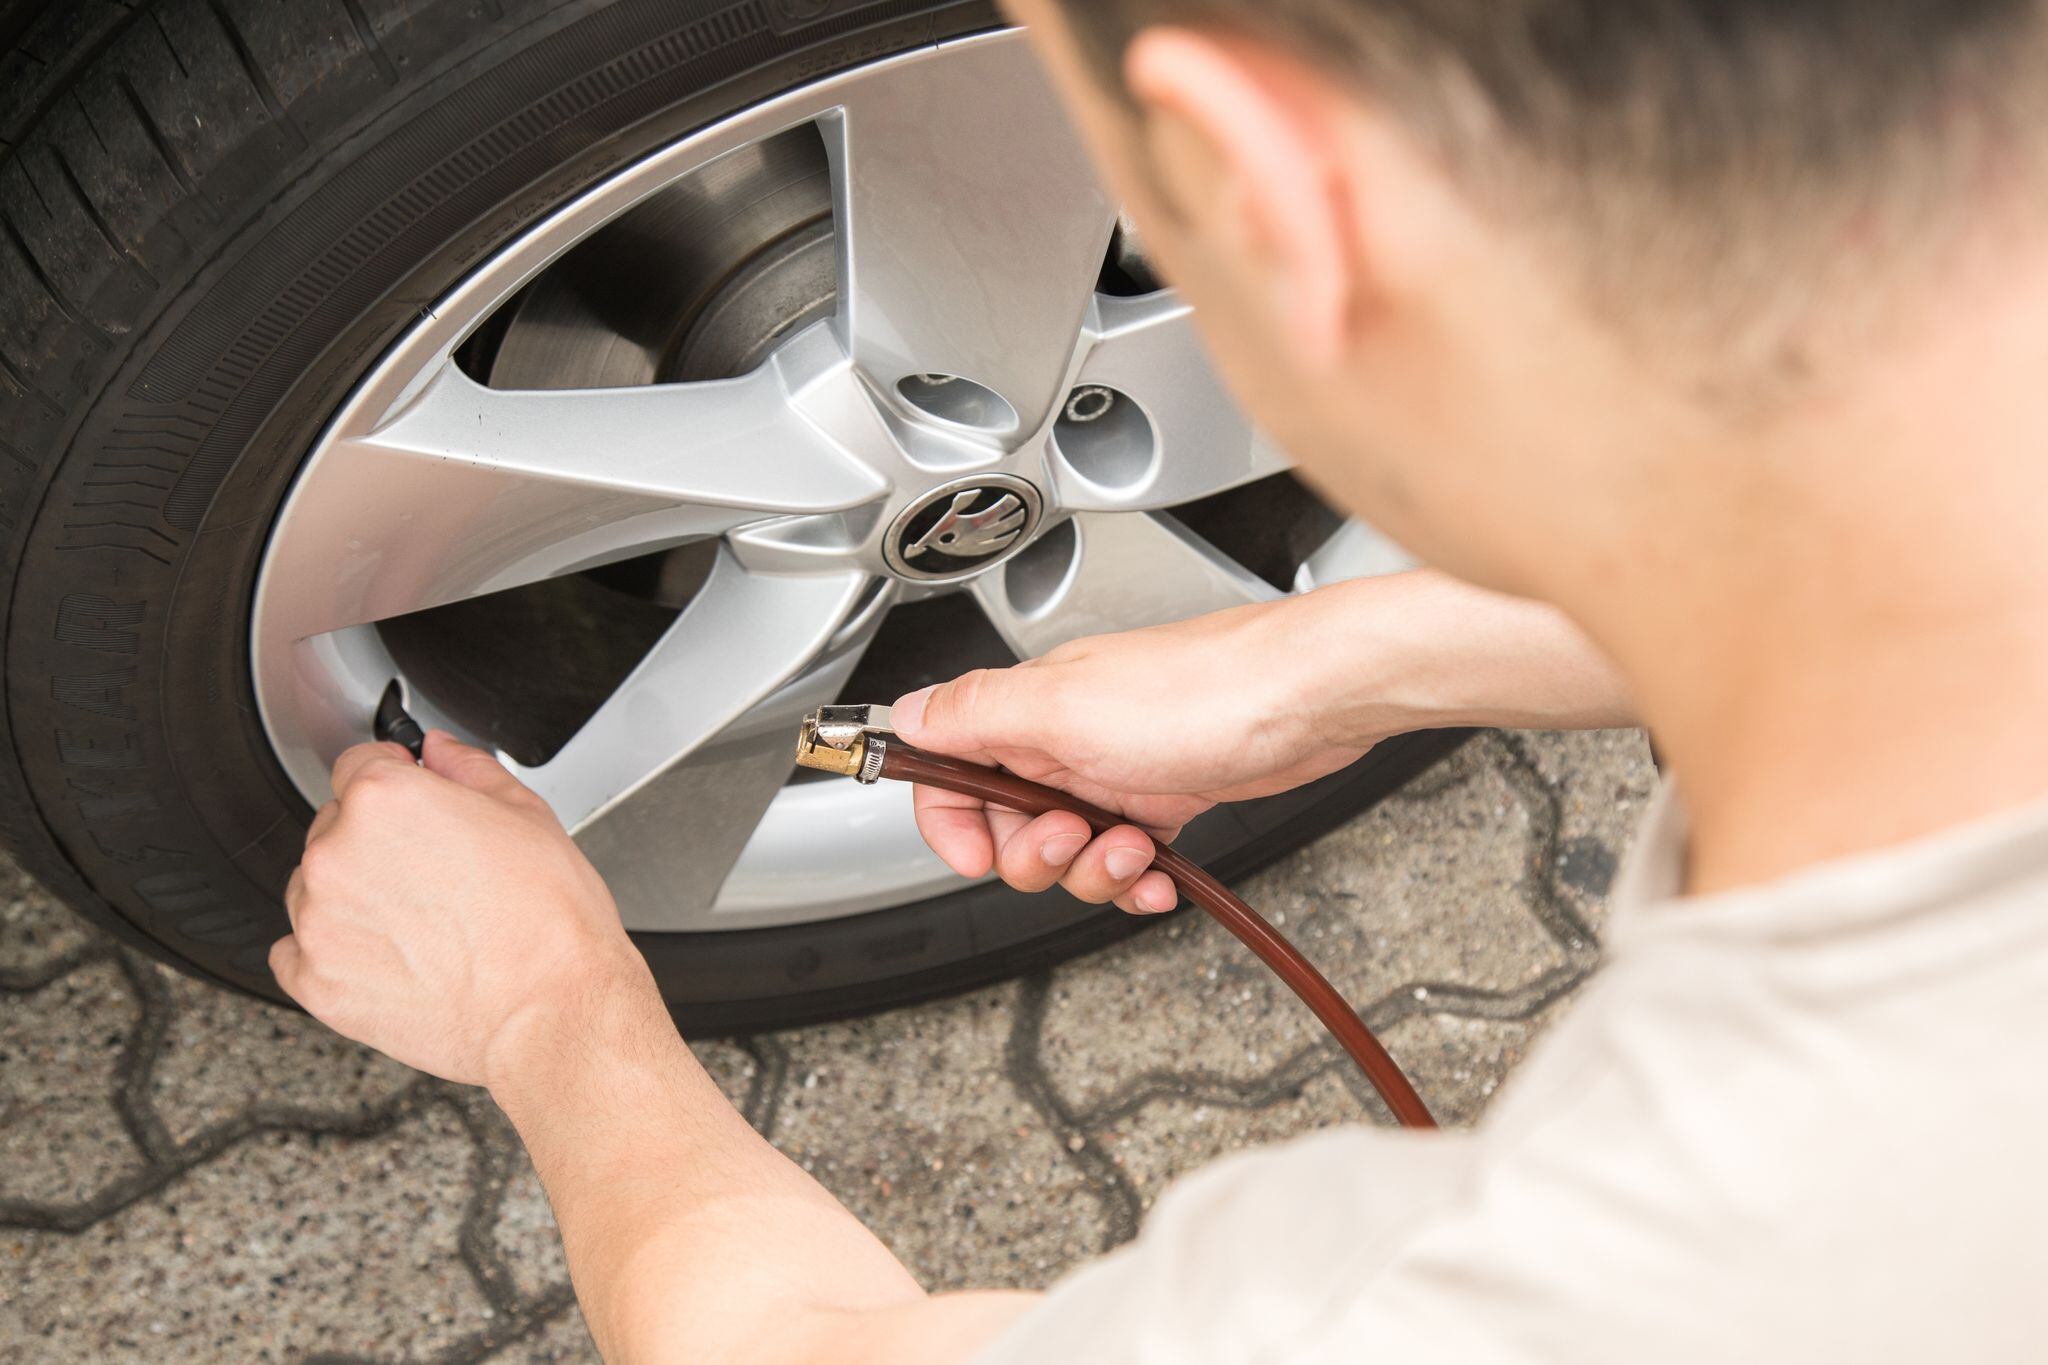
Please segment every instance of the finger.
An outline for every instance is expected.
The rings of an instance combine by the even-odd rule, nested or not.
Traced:
[[[1004,846],[1030,822],[1031,817],[995,806],[986,808],[985,817],[991,833],[996,852],[996,858],[999,864]]]
[[[402,746],[390,741],[361,743],[344,751],[336,760],[333,768],[331,785],[337,797],[345,797],[348,790],[368,772],[396,767],[411,769],[416,766],[409,752]]]
[[[919,785],[913,791],[913,805],[917,828],[928,845],[956,874],[975,879],[987,874],[993,864],[995,846],[983,803],[973,798],[936,788]]]
[[[303,961],[295,936],[287,935],[272,944],[268,954],[268,962],[274,978],[282,990],[295,1001],[298,997],[297,989],[303,968]]]
[[[301,911],[306,894],[303,865],[299,865],[290,875],[283,896],[284,904],[293,932],[297,930]]]
[[[985,760],[990,748],[1018,746],[1020,736],[1044,734],[1040,713],[1042,688],[1032,682],[1032,673],[1019,669],[984,669],[900,698],[891,709],[892,725],[904,739],[935,752]]]
[[[304,842],[310,844],[328,831],[340,816],[340,804],[338,800],[329,800],[317,810],[307,829]]]
[[[1055,886],[1087,844],[1091,830],[1084,819],[1070,812],[1058,811],[1024,821],[1000,841],[995,868],[1005,883],[1020,891],[1041,892]]]
[[[528,795],[531,791],[490,752],[464,743],[446,731],[437,729],[428,732],[425,739],[422,762],[428,770],[468,788],[501,799],[514,799]]]
[[[1081,852],[1061,882],[1074,896],[1091,903],[1109,903],[1129,892],[1149,867],[1154,856],[1154,844],[1142,830],[1134,826],[1117,826],[1095,839]]]
[[[1180,899],[1178,889],[1167,874],[1155,868],[1143,874],[1128,892],[1116,899],[1117,906],[1128,913],[1138,915],[1155,915],[1165,913],[1177,908]]]

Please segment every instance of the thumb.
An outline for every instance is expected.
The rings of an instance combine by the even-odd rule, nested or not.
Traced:
[[[961,757],[983,756],[989,749],[1035,744],[1038,731],[1030,689],[1021,685],[1016,669],[972,671],[950,682],[927,688],[900,699],[892,708],[892,723],[897,733],[910,742],[933,751]]]
[[[287,934],[273,942],[266,957],[274,979],[287,995],[297,1001],[303,962],[300,948],[293,934]]]
[[[422,766],[439,776],[481,793],[502,799],[509,799],[531,792],[491,754],[479,748],[464,743],[445,731],[437,729],[427,733],[422,755]]]

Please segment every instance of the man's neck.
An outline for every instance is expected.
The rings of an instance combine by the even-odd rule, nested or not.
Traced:
[[[1644,694],[1644,710],[1687,800],[1694,831],[1687,889],[1706,892],[1774,880],[1815,863],[1899,844],[2048,796],[2048,638],[2048,599],[2026,610],[2000,605],[1974,617],[1910,627],[1848,643],[1771,631],[1727,641],[1718,650],[1726,660],[1755,649],[1761,657],[1692,680],[1666,678]]]
[[[2048,797],[2048,541],[2038,528],[2048,497],[2048,409],[2042,402],[2048,352],[2048,270],[2011,271],[1996,294],[1957,301],[1957,326],[1884,365],[1788,427],[1729,450],[1725,468],[1759,472],[1751,485],[1713,494],[1715,507],[1673,510],[1670,532],[1626,602],[1604,620],[1582,617],[1625,670],[1686,798],[1695,833],[1687,886],[1697,893],[1773,880],[1817,862],[1890,846]]]

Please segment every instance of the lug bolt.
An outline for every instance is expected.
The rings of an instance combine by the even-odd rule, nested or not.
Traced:
[[[1064,417],[1071,422],[1084,424],[1097,421],[1106,416],[1114,407],[1117,397],[1114,391],[1102,385],[1085,385],[1072,390],[1064,410]]]

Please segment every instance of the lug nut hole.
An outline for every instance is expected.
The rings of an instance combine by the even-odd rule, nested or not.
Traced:
[[[1158,434],[1142,407],[1120,391],[1101,385],[1082,385],[1070,393],[1054,429],[1054,444],[1065,463],[1084,479],[1106,489],[1128,489],[1142,484],[1149,476],[1158,455]]]
[[[905,376],[897,385],[899,394],[913,407],[930,416],[951,424],[987,431],[1011,431],[1019,424],[1015,410],[1002,396],[986,386],[960,376],[941,373],[921,373]]]
[[[1070,520],[1058,524],[1011,560],[1004,570],[1003,586],[1010,605],[1019,615],[1029,617],[1044,611],[1058,599],[1073,570],[1080,549],[1076,525]]]

